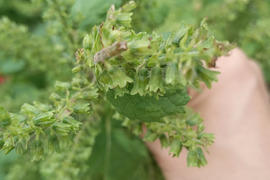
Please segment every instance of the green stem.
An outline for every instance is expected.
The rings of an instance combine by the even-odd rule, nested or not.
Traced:
[[[104,172],[104,176],[106,180],[108,176],[109,166],[110,159],[111,149],[111,143],[112,145],[111,140],[111,119],[108,117],[107,117],[105,122],[106,134],[106,150],[105,159]]]

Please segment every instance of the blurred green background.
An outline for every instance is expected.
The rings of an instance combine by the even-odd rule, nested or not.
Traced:
[[[46,102],[56,80],[69,81],[72,77],[71,70],[75,62],[75,51],[82,46],[81,40],[94,25],[101,23],[105,18],[107,9],[114,3],[117,8],[129,1],[123,0],[0,0],[0,104],[12,112],[16,112],[22,104],[26,102],[30,103],[36,100]],[[270,0],[139,0],[135,0],[138,6],[134,13],[133,28],[137,31],[157,32],[162,33],[166,36],[171,30],[176,29],[181,21],[196,25],[206,16],[208,20],[209,30],[218,40],[228,40],[235,43],[245,51],[248,56],[256,60],[262,68],[268,85],[270,84]],[[44,180],[63,179],[94,179],[119,180],[127,178],[132,179],[162,179],[162,176],[152,158],[143,144],[139,139],[133,138],[117,124],[113,124],[113,147],[110,161],[111,165],[108,173],[104,175],[101,170],[105,165],[104,158],[106,152],[102,148],[106,138],[102,132],[94,141],[96,141],[91,158],[89,153],[83,154],[74,162],[66,164],[64,160],[69,153],[56,154],[41,162],[30,162],[28,156],[17,156],[13,152],[6,156],[0,153],[0,180],[29,180],[40,179]],[[89,148],[85,142],[80,148]]]

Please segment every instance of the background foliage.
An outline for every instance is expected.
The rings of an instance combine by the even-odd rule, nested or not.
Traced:
[[[95,24],[101,23],[105,18],[107,10],[114,3],[117,8],[128,1],[124,0],[31,0],[0,0],[0,104],[12,112],[16,112],[23,103],[38,100],[46,102],[53,88],[55,81],[71,81],[72,75],[71,70],[76,62],[75,53],[82,45],[83,38]],[[130,179],[162,179],[162,176],[150,155],[140,139],[134,137],[127,130],[123,129],[117,120],[111,125],[111,142],[113,149],[110,150],[110,156],[106,157],[107,152],[104,148],[106,141],[106,132],[101,130],[107,128],[105,115],[99,124],[94,124],[89,128],[85,128],[80,131],[72,151],[68,150],[49,156],[45,161],[29,162],[27,155],[17,155],[13,152],[6,156],[1,155],[0,165],[1,179],[46,179],[90,179],[125,179],[122,177],[130,177]],[[191,24],[199,24],[203,17],[208,17],[209,30],[219,39],[235,42],[251,57],[257,60],[263,69],[268,83],[270,79],[269,69],[270,65],[270,33],[268,29],[270,25],[270,0],[181,0],[177,1],[173,0],[137,0],[138,7],[134,13],[133,27],[137,32],[142,31],[150,32],[154,30],[168,37],[170,32],[178,27],[181,20]],[[111,115],[109,106],[106,110],[107,117]],[[83,123],[92,123],[88,120]],[[90,146],[96,142],[94,147]]]

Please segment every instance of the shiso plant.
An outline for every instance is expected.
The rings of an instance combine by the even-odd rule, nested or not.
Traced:
[[[129,142],[122,131],[112,129],[121,125],[134,135],[138,136],[142,134],[142,125],[148,130],[142,139],[146,141],[160,140],[162,147],[169,148],[172,156],[179,157],[182,148],[188,149],[187,166],[196,167],[206,166],[207,162],[204,155],[208,146],[214,142],[214,134],[204,132],[203,118],[186,106],[191,97],[187,94],[190,87],[199,90],[202,82],[210,89],[211,83],[216,81],[218,72],[208,69],[214,66],[218,57],[226,55],[234,46],[226,42],[220,42],[208,33],[207,25],[204,19],[197,28],[184,22],[180,22],[180,28],[171,33],[167,38],[157,33],[135,32],[131,25],[133,10],[137,5],[132,1],[117,10],[113,6],[108,10],[106,20],[98,26],[94,26],[90,32],[83,38],[83,46],[75,52],[76,64],[72,70],[73,76],[71,81],[57,81],[49,98],[49,103],[36,102],[23,104],[19,113],[11,113],[0,106],[0,149],[6,154],[14,150],[19,154],[23,154],[29,157],[43,168],[39,173],[47,175],[48,180],[51,176],[63,179],[87,179],[87,172],[95,179],[114,173],[110,168],[113,158],[110,153],[119,149],[113,149],[114,142],[120,143]],[[101,157],[90,155],[99,149],[104,149],[103,166],[95,158]],[[125,152],[136,151],[136,145],[130,145]],[[51,175],[54,169],[61,169],[57,175]],[[71,46],[64,47],[70,50],[77,47],[75,43]],[[90,162],[93,164],[93,169],[85,165]],[[66,37],[70,37],[71,32],[67,32]],[[106,139],[106,143],[102,143],[102,139]],[[67,38],[66,41],[75,41]],[[137,144],[139,138],[135,138]]]

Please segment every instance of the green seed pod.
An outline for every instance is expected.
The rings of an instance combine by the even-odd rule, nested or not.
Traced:
[[[9,114],[1,105],[0,107],[0,128],[4,128],[10,125],[11,123],[11,119]]]
[[[187,124],[191,126],[197,125],[203,122],[203,119],[199,117],[201,116],[197,113],[195,114],[186,121]]]
[[[151,49],[149,48],[151,44],[152,43],[148,40],[135,40],[137,41],[133,41],[130,43],[128,45],[129,48],[131,53],[137,56],[144,55],[150,55],[151,53]]]
[[[159,67],[154,67],[151,72],[150,79],[148,85],[146,86],[146,90],[147,90],[152,93],[156,93],[158,92],[162,94],[166,92],[165,91],[163,84],[163,76],[162,69]]]
[[[79,128],[82,123],[76,120],[72,117],[65,117],[62,121],[63,123],[71,125],[71,128],[75,131],[79,130]]]
[[[199,163],[198,165],[198,161],[197,152],[193,150],[189,150],[187,158],[187,166],[190,167],[198,167]]]
[[[36,161],[43,159],[44,154],[44,150],[43,143],[41,140],[34,140],[31,145],[31,150],[33,155],[33,159],[31,160]]]
[[[148,77],[147,79],[148,74],[148,70],[144,68],[142,69],[140,69],[136,75],[135,78],[134,86],[133,87],[130,94],[133,95],[137,94],[137,93],[142,96],[144,96],[146,93],[146,89],[145,91],[148,81]]]
[[[92,46],[92,44],[90,40],[92,37],[91,38],[88,34],[84,37],[83,42],[83,48],[90,49]]]
[[[134,1],[129,1],[129,2],[123,5],[122,10],[124,12],[129,12],[136,8],[137,5],[136,5]]]
[[[83,66],[82,65],[79,65],[75,66],[72,70],[73,73],[76,73],[82,70]]]
[[[56,81],[55,86],[56,91],[65,91],[71,87],[71,84],[67,82],[64,82]]]
[[[59,145],[60,143],[58,137],[55,135],[53,135],[49,137],[48,144],[48,148],[49,152],[56,152],[54,151],[58,152],[60,151],[60,147]]]
[[[166,71],[166,75],[165,80],[166,84],[169,84],[176,85],[179,79],[180,74],[179,71],[178,67],[178,63],[172,62],[170,63],[169,63],[167,68]]]
[[[25,145],[20,141],[18,141],[15,146],[15,150],[17,154],[23,154],[25,149],[24,148]]]
[[[58,134],[63,136],[67,136],[69,132],[71,129],[71,125],[58,122],[54,123],[53,127],[52,127],[54,131]]]
[[[215,81],[216,83],[217,79],[217,74],[219,74],[219,72],[207,70],[207,69],[201,66],[198,66],[196,70],[197,70],[197,73],[201,80],[205,83],[208,88],[211,88],[211,82]]]
[[[174,157],[179,157],[181,150],[182,150],[182,146],[183,146],[181,142],[178,140],[174,141],[173,140],[171,147],[169,151],[170,155],[172,152],[173,156]]]
[[[195,150],[189,150],[187,159],[187,163],[188,167],[199,167],[204,166],[208,163],[207,162],[203,153],[202,149],[199,147]]]
[[[40,110],[36,107],[32,105],[25,103],[21,108],[21,112],[24,114],[28,115],[39,114],[40,112]]]
[[[60,101],[61,100],[61,96],[58,94],[54,92],[54,93],[51,94],[49,98],[51,99],[49,100],[56,101]]]
[[[89,100],[96,100],[98,97],[99,96],[98,89],[93,89],[89,90],[87,92],[83,92],[82,96],[81,97],[82,99]]]
[[[168,139],[165,134],[162,134],[159,138],[160,142],[162,147],[167,148],[169,145]]]
[[[199,168],[201,166],[205,166],[207,163],[207,161],[204,155],[203,151],[199,146],[196,151],[197,153],[198,158]]]
[[[98,77],[98,81],[105,87],[106,87],[107,90],[109,86],[110,87],[111,87],[113,82],[112,81],[112,80],[107,71],[103,71]]]
[[[122,13],[118,15],[116,13],[115,21],[116,25],[121,26],[127,27],[131,27],[131,19],[132,21],[131,17],[133,13]]]
[[[44,112],[46,113],[42,113],[38,115],[38,116],[33,119],[34,124],[37,126],[48,126],[55,122],[55,118],[54,120],[53,115],[54,115],[53,112]]]
[[[114,67],[109,70],[109,75],[112,80],[112,84],[108,84],[108,86],[112,89],[118,86],[119,88],[123,88],[128,84],[126,83],[131,83],[134,81],[129,77],[128,77],[122,69],[115,67]]]
[[[74,107],[73,108],[74,112],[77,113],[88,113],[90,109],[89,103],[76,103]]]
[[[173,42],[178,48],[179,46],[180,40],[182,39],[187,32],[190,27],[190,25],[188,25],[184,22],[181,22],[180,24],[180,28],[173,36]]]
[[[158,137],[158,134],[149,129],[148,129],[143,139],[143,140],[151,142],[155,141]]]

